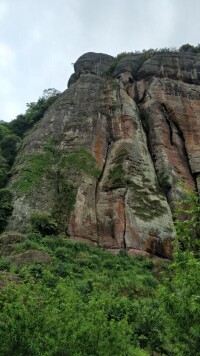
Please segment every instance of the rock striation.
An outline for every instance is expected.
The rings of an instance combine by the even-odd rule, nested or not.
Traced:
[[[182,199],[184,195],[183,187],[180,183],[192,190],[200,189],[200,103],[200,55],[189,53],[157,53],[147,60],[141,53],[120,59],[112,75],[107,74],[114,57],[97,53],[86,53],[79,58],[74,66],[75,72],[69,79],[68,88],[47,111],[42,119],[25,138],[16,160],[14,172],[9,184],[14,194],[14,209],[8,225],[7,230],[25,231],[30,217],[34,211],[49,212],[56,218],[60,231],[74,239],[116,251],[123,248],[131,254],[142,255],[152,254],[170,259],[172,252],[172,241],[175,235],[172,215],[177,200]]]

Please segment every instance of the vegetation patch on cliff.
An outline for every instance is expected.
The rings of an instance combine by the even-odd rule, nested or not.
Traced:
[[[64,164],[66,168],[75,169],[84,172],[90,176],[96,178],[100,175],[100,171],[97,165],[96,159],[94,158],[90,152],[83,147],[82,146],[79,150],[66,156],[64,160]]]
[[[149,181],[149,183],[143,178],[140,185],[132,180],[130,186],[130,190],[132,193],[134,203],[132,206],[136,215],[142,219],[147,220],[151,220],[157,217],[168,213],[167,209],[166,207],[162,205],[162,201],[164,202],[165,200],[164,195],[161,193],[159,188],[151,186],[151,181]]]
[[[27,157],[26,161],[21,164],[16,169],[18,170],[19,178],[12,184],[12,188],[18,192],[21,193],[29,193],[40,181],[45,174],[48,167],[49,169],[51,162],[50,156],[47,151],[44,153],[36,153],[31,155]]]

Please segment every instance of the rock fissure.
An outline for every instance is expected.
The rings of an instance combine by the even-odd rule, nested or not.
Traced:
[[[124,199],[124,224],[123,239],[123,246],[125,250],[127,250],[126,239],[126,231],[127,227],[126,218],[126,198],[128,191],[128,186],[125,191],[123,201]]]
[[[169,115],[166,107],[165,104],[162,104],[162,108],[165,119],[169,129],[169,135],[171,146],[173,146],[174,145],[173,140],[173,132],[172,123],[170,119],[169,120]]]
[[[105,157],[104,163],[100,174],[98,178],[97,179],[95,191],[95,211],[96,219],[97,237],[97,243],[99,243],[99,227],[98,210],[98,206],[97,208],[98,203],[98,199],[99,191],[102,180],[104,176],[104,174],[106,167],[108,159],[109,152],[111,143],[109,140],[107,147]]]
[[[170,117],[172,114],[172,113],[171,111],[170,113],[165,104],[162,104],[163,112],[164,110],[164,115],[166,119],[166,121],[170,129],[170,142],[172,143],[172,147],[174,145],[173,140],[173,126],[177,131],[182,143],[182,153],[183,155],[187,166],[194,183],[196,192],[198,192],[197,182],[195,176],[195,175],[192,171],[188,154],[186,147],[185,139],[183,133],[178,124],[178,123],[171,119]]]

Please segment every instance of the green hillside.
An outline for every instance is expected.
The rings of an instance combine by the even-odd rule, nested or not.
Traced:
[[[164,262],[163,261],[129,257],[122,251],[118,256],[114,256],[98,248],[93,247],[58,236],[43,236],[37,232],[32,232],[25,236],[20,234],[3,234],[0,238],[1,257],[0,264],[1,291],[0,296],[0,355],[131,355],[169,355],[199,355],[199,309],[199,295],[200,289],[199,278],[200,266],[198,258],[189,250],[182,252],[177,250],[174,263]]]

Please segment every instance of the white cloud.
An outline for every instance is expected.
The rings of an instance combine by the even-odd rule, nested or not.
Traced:
[[[7,69],[11,70],[14,64],[15,58],[15,52],[7,45],[3,43],[0,43],[0,70],[4,70]]]
[[[0,20],[7,14],[8,10],[8,5],[4,2],[1,1],[0,6]]]
[[[41,29],[40,29],[37,27],[36,27],[32,29],[31,32],[30,36],[33,43],[32,42],[32,46],[34,44],[40,43],[43,39],[43,37]]]

